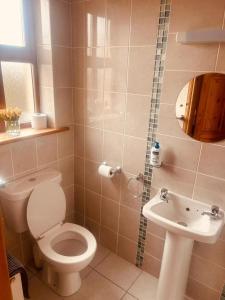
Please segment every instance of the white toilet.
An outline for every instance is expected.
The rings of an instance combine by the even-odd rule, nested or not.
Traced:
[[[47,169],[25,177],[16,181],[7,184],[5,188],[0,188],[0,198],[3,211],[8,225],[16,232],[22,232],[28,229],[36,241],[44,263],[43,277],[46,282],[56,293],[62,296],[68,296],[78,291],[81,285],[81,281],[79,272],[87,266],[93,258],[96,251],[97,246],[95,238],[88,230],[81,226],[70,223],[64,223],[66,212],[66,200],[65,195],[60,185],[61,179],[61,174],[57,171]]]

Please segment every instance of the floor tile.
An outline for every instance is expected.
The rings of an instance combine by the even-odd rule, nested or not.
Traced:
[[[110,250],[108,250],[108,249],[104,247],[99,244],[98,244],[96,253],[94,258],[90,264],[90,266],[94,268],[106,258],[104,257],[106,257],[110,254]]]
[[[69,297],[66,297],[65,300],[117,300],[121,299],[123,295],[125,292],[110,281],[105,278],[96,272],[97,271],[92,270],[90,274],[83,280],[81,288],[77,293]]]
[[[30,300],[61,300],[62,298],[54,293],[50,288],[45,285],[36,277],[32,277],[30,281],[29,282],[29,286]]]
[[[158,279],[149,274],[145,272],[142,272],[142,273],[138,278],[136,281],[129,290],[129,293],[140,300],[154,300],[156,299],[156,295],[157,289]]]
[[[112,253],[104,259],[102,263],[97,266],[96,270],[103,275],[111,280],[116,284],[125,290],[127,290],[133,283],[142,271],[136,267],[132,264],[121,258]]]
[[[88,265],[85,269],[81,270],[80,275],[82,280],[87,277],[87,275],[92,271],[92,267],[91,269]]]
[[[136,298],[127,293],[122,299],[123,300],[136,300],[139,298]]]

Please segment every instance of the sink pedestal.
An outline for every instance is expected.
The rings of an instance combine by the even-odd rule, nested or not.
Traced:
[[[174,234],[170,232],[167,232],[166,237],[163,256],[162,262],[157,293],[157,300],[183,300],[184,298],[188,276],[190,263],[192,254],[193,245],[194,241],[190,239]]]

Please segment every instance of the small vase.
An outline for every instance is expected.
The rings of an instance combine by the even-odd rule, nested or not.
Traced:
[[[19,119],[15,120],[11,120],[5,121],[5,125],[7,134],[10,136],[19,136],[20,134],[20,126]]]

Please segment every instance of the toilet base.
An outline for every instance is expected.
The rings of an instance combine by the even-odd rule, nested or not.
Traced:
[[[61,296],[69,296],[75,293],[80,289],[81,285],[81,281],[80,274],[79,272],[67,273],[60,273],[53,270],[49,265],[45,264],[43,272],[43,279],[51,288],[54,292]]]

